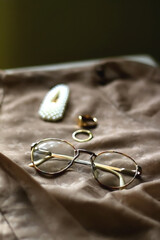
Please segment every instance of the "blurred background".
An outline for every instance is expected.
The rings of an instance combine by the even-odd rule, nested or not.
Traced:
[[[160,61],[160,0],[136,0],[132,1],[124,0],[84,0],[86,1],[65,0],[0,0],[0,69],[13,68],[25,66],[44,65],[48,64],[66,62],[93,59],[102,58],[112,56],[140,54],[148,54]]]

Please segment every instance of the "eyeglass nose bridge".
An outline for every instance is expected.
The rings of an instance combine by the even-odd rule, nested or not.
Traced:
[[[94,153],[94,152],[83,149],[77,149],[76,151],[75,149],[76,156],[77,158],[80,154],[81,153],[85,153],[90,155],[92,157],[90,158],[98,156]]]

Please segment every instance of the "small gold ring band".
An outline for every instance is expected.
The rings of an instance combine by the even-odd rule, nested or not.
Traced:
[[[82,129],[78,130],[77,129],[74,133],[73,131],[72,137],[75,141],[80,142],[86,142],[92,139],[93,137],[92,133],[88,130]],[[86,134],[88,134],[88,138],[82,139],[77,138],[76,135],[81,133]]]

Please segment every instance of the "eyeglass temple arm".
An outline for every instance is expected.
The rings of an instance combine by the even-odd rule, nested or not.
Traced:
[[[123,168],[119,168],[111,166],[105,165],[98,163],[94,163],[94,165],[98,168],[102,170],[110,171],[113,170],[117,172],[124,173],[124,174],[135,175],[136,170],[131,170]],[[38,161],[34,161],[34,163],[35,164],[31,163],[29,165],[30,167],[34,167],[34,164],[37,166],[38,166],[49,159],[52,158],[56,157],[60,159],[65,158],[67,160],[73,160],[73,157],[65,155],[55,154],[50,153],[52,152],[47,152],[51,155],[48,156],[48,154],[45,158],[37,160]],[[91,164],[89,161],[79,160],[81,159],[76,159],[75,162],[76,163],[88,165],[92,165]],[[139,176],[140,175],[140,171],[138,171]]]
[[[34,164],[37,166],[41,165],[44,162],[51,158],[56,158],[54,157],[61,159],[63,158],[64,160],[64,156],[67,160],[73,160],[73,157],[71,157],[66,155],[54,154],[49,155],[51,156],[46,156],[45,158],[37,160],[38,161],[34,161],[34,163],[35,164],[31,163],[29,165],[30,167],[34,167]],[[112,169],[118,169],[118,168],[107,166],[105,166],[101,164],[94,163],[95,166],[103,170],[108,171],[112,173],[118,177],[120,182],[120,187],[125,185],[124,180],[121,174],[120,174],[114,170]],[[91,165],[91,163],[87,161],[81,160],[77,159],[79,160],[75,160],[76,164],[77,163],[88,165]]]

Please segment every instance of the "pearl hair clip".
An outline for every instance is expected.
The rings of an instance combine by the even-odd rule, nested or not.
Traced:
[[[52,88],[46,95],[43,100],[39,109],[39,114],[42,119],[49,121],[56,121],[62,119],[65,110],[69,95],[69,88],[67,85],[63,84],[59,84]]]

